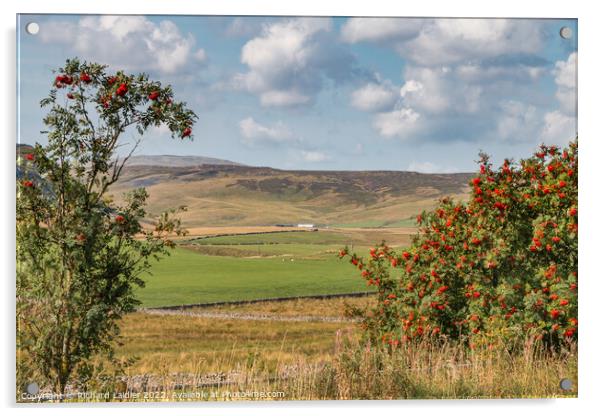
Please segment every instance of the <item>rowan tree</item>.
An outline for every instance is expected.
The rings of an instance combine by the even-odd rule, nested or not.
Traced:
[[[362,325],[371,341],[394,346],[409,340],[427,336],[465,340],[470,346],[504,344],[514,340],[537,339],[552,347],[574,342],[577,338],[578,198],[578,148],[576,139],[564,149],[544,145],[531,157],[517,163],[507,159],[495,170],[487,155],[481,154],[479,171],[470,182],[470,195],[467,203],[444,198],[434,210],[420,214],[417,218],[419,230],[410,246],[403,250],[394,250],[383,243],[371,249],[369,258],[365,259],[344,249],[340,253],[341,258],[349,256],[349,261],[359,269],[368,285],[377,287],[378,302],[369,312],[356,311],[363,319]]]
[[[110,192],[135,148],[149,128],[166,125],[174,138],[191,138],[196,115],[182,102],[174,101],[172,88],[150,79],[146,74],[132,75],[121,71],[111,72],[107,66],[73,59],[59,69],[48,96],[40,104],[47,112],[45,118],[47,145],[36,144],[32,152],[20,155],[18,163],[21,174],[17,181],[16,235],[17,239],[17,339],[18,363],[53,387],[55,392],[62,393],[76,371],[96,354],[110,353],[119,330],[119,319],[139,305],[134,289],[144,285],[143,274],[147,272],[152,261],[165,255],[173,244],[169,236],[185,232],[175,214],[178,209],[172,209],[155,219],[151,226],[143,226],[141,220],[146,217],[145,205],[148,195],[144,189],[137,189],[124,196],[121,203],[115,203]],[[128,153],[123,155],[124,132],[137,136]]]

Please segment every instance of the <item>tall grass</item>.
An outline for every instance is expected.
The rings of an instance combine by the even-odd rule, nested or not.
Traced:
[[[343,337],[339,334],[337,341],[337,351],[331,370],[335,380],[332,398],[343,399],[401,399],[428,398],[499,398],[522,397],[550,397],[576,395],[577,367],[577,345],[561,351],[552,352],[539,343],[528,341],[521,344],[493,349],[481,348],[472,350],[455,342],[442,343],[426,338],[418,342],[405,343],[393,350],[388,350],[362,345],[355,337]],[[570,378],[575,384],[574,391],[566,393],[560,390],[559,383],[562,378]]]
[[[206,363],[198,362],[192,373],[185,374],[174,372],[173,364],[167,361],[160,363],[161,370],[152,375],[138,375],[120,379],[105,385],[113,387],[122,385],[121,391],[161,392],[161,396],[140,397],[136,400],[275,400],[423,399],[521,398],[550,397],[577,397],[577,345],[554,353],[537,342],[527,342],[507,348],[490,349],[486,348],[472,350],[456,343],[442,343],[428,339],[404,344],[394,349],[376,348],[363,343],[351,332],[341,331],[337,334],[334,354],[321,362],[311,361],[299,356],[295,362],[285,359],[286,339],[282,339],[281,354],[271,354],[268,360],[257,351],[249,353],[246,359],[242,360],[234,354],[223,356],[210,366],[216,371],[208,375]],[[562,391],[559,386],[561,378],[571,378],[575,387],[570,391]],[[220,372],[218,368],[230,368],[229,372]]]

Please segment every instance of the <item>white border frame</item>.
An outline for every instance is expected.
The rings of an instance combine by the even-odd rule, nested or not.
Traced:
[[[521,411],[563,415],[585,413],[596,405],[598,381],[602,375],[598,353],[601,343],[599,309],[602,288],[598,260],[598,237],[602,235],[597,209],[599,182],[598,159],[602,152],[600,132],[600,75],[602,71],[599,49],[602,36],[602,16],[596,13],[595,2],[583,2],[550,0],[538,3],[521,0],[505,0],[496,3],[466,0],[423,0],[412,2],[337,0],[274,1],[262,0],[196,1],[152,0],[104,0],[100,2],[65,0],[51,3],[41,0],[31,0],[11,3],[2,2],[0,6],[3,35],[2,50],[0,115],[3,134],[0,193],[3,197],[1,223],[3,233],[1,254],[3,267],[2,367],[1,389],[4,407],[12,408],[7,413],[81,414],[83,405],[55,405],[41,408],[14,404],[14,359],[15,340],[14,299],[15,243],[13,231],[15,226],[14,148],[16,139],[15,87],[16,83],[15,44],[16,13],[162,14],[268,15],[374,16],[498,17],[579,18],[579,66],[580,190],[580,217],[582,225],[580,236],[580,332],[579,399],[449,401],[445,400],[424,401],[304,402],[256,403],[242,402],[226,404],[206,403],[175,404],[157,403],[150,405],[131,404],[93,405],[85,413],[106,415],[107,408],[149,415],[165,415],[169,407],[176,407],[179,415],[206,413],[217,414],[269,414],[279,415],[283,413],[305,415],[308,411],[323,414],[342,411],[350,415],[363,414],[373,409],[380,413],[430,412],[448,415],[489,414],[493,415]]]

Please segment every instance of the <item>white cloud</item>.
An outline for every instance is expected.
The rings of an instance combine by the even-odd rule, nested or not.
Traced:
[[[405,18],[350,18],[341,29],[341,36],[344,41],[351,43],[355,43],[363,41],[367,41],[406,40],[416,36],[423,24],[423,21],[419,19]]]
[[[397,45],[398,53],[421,65],[440,65],[456,63],[464,63],[471,60],[482,60],[486,58],[505,55],[534,53],[540,50],[543,42],[543,36],[538,24],[532,20],[526,19],[454,19],[434,19],[425,21],[419,35],[407,42]]]
[[[543,43],[543,35],[539,24],[531,19],[471,19],[449,18],[425,19],[390,18],[351,18],[341,29],[341,38],[349,43],[366,42],[385,42],[395,49],[401,56],[408,58],[414,63],[425,66],[466,63],[473,60],[481,60],[502,55],[527,54],[539,51]]]
[[[312,98],[297,91],[277,90],[272,90],[262,93],[260,96],[260,101],[263,106],[267,107],[274,106],[279,107],[294,106],[308,103]]]
[[[506,79],[514,81],[524,82],[537,81],[546,71],[545,66],[536,66],[523,64],[509,65],[486,65],[474,63],[459,64],[455,69],[456,75],[458,79],[464,82],[479,83],[484,83]]]
[[[555,77],[555,82],[557,86],[556,98],[557,98],[563,110],[566,113],[573,116],[575,113],[577,101],[577,53],[573,52],[569,56],[566,61],[557,61],[553,70],[552,73]]]
[[[475,113],[480,107],[480,101],[483,90],[482,86],[464,82],[460,82],[456,79],[455,74],[449,67],[423,67],[407,66],[404,76],[406,80],[400,91],[404,104],[419,111],[434,114],[439,114],[451,111],[457,113]]]
[[[207,59],[207,55],[204,49],[198,49],[194,54],[194,58],[199,62],[205,62]]]
[[[195,48],[195,38],[190,34],[184,36],[172,21],[164,20],[156,24],[141,16],[84,16],[76,23],[57,21],[48,22],[40,33],[40,39],[46,43],[59,43],[69,45],[83,58],[108,64],[114,67],[133,70],[157,71],[168,74],[176,72],[189,63],[191,59],[203,62],[206,58],[205,50]]]
[[[390,112],[377,114],[374,119],[373,124],[375,129],[384,137],[392,137],[396,136],[403,139],[411,138],[411,135],[417,131],[419,127],[420,114],[409,108],[401,108],[403,109],[395,110]]]
[[[316,151],[308,151],[302,150],[301,153],[302,159],[307,162],[317,163],[318,162],[323,162],[331,159],[330,158],[329,156],[322,152]]]
[[[407,170],[412,172],[425,173],[453,173],[458,171],[452,168],[445,168],[431,162],[425,161],[427,162],[418,162],[414,161],[409,164]]]
[[[499,104],[502,110],[502,114],[497,121],[497,136],[503,140],[512,141],[517,141],[532,140],[536,136],[537,130],[540,124],[538,113],[535,106],[516,101],[511,100]]]
[[[540,91],[534,84],[548,71],[546,60],[538,56],[544,44],[545,33],[543,23],[529,19],[416,19],[390,18],[384,19],[358,18],[349,20],[341,29],[341,38],[349,43],[373,42],[390,47],[405,59],[402,84],[393,111],[386,109],[375,110],[366,104],[362,109],[366,111],[378,111],[373,120],[373,126],[382,136],[436,140],[444,138],[471,139],[495,134],[505,140],[522,140],[532,133],[531,140],[541,129],[544,116],[536,109],[546,97],[530,93]],[[556,64],[559,87],[558,96],[571,95],[570,82],[565,82],[570,65]],[[357,108],[362,108],[352,99],[351,103]],[[461,123],[466,123],[471,128],[463,128]],[[463,134],[463,130],[471,132],[470,136]]]
[[[545,143],[561,145],[565,144],[574,139],[577,135],[577,121],[576,117],[577,93],[577,52],[572,52],[565,61],[557,61],[552,71],[557,88],[556,93],[556,97],[560,105],[559,110],[547,112],[544,116],[544,121],[540,133],[541,138]]]
[[[239,37],[243,37],[254,36],[261,31],[261,26],[263,23],[263,21],[255,18],[250,19],[247,17],[235,17],[227,27],[225,32],[227,36]]]
[[[248,91],[259,96],[262,106],[286,107],[310,104],[321,89],[325,78],[329,78],[338,81],[350,76],[350,66],[353,60],[352,56],[337,45],[332,36],[332,20],[328,18],[298,18],[284,20],[273,23],[265,23],[261,34],[247,42],[242,48],[241,62],[247,65],[249,70],[234,77],[234,87]]]
[[[390,110],[398,99],[398,94],[391,84],[383,84],[369,83],[351,93],[351,104],[356,108],[363,111],[379,111]]]
[[[289,128],[281,122],[278,122],[271,126],[263,125],[255,121],[252,117],[248,117],[248,118],[241,120],[239,124],[240,133],[243,138],[243,143],[250,145],[260,142],[264,142],[276,144],[295,140],[294,136]]]
[[[548,144],[563,145],[576,138],[577,133],[577,122],[574,116],[567,115],[560,111],[553,111],[545,114],[544,119],[544,125],[541,132],[541,137],[544,142]]]

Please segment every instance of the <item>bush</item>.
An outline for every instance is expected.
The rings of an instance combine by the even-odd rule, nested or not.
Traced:
[[[563,151],[554,146],[542,146],[535,155],[518,163],[506,159],[500,169],[494,170],[487,155],[481,154],[480,171],[470,182],[470,198],[466,203],[443,198],[436,210],[418,215],[419,231],[410,247],[400,252],[388,247],[384,242],[370,250],[370,258],[364,259],[343,249],[339,255],[346,258],[360,271],[367,284],[378,287],[378,304],[368,312],[354,311],[363,318],[362,325],[371,341],[395,346],[411,339],[429,336],[466,340],[470,345],[499,343],[522,337],[533,337],[555,347],[577,339],[577,219],[578,149],[576,139]]]

